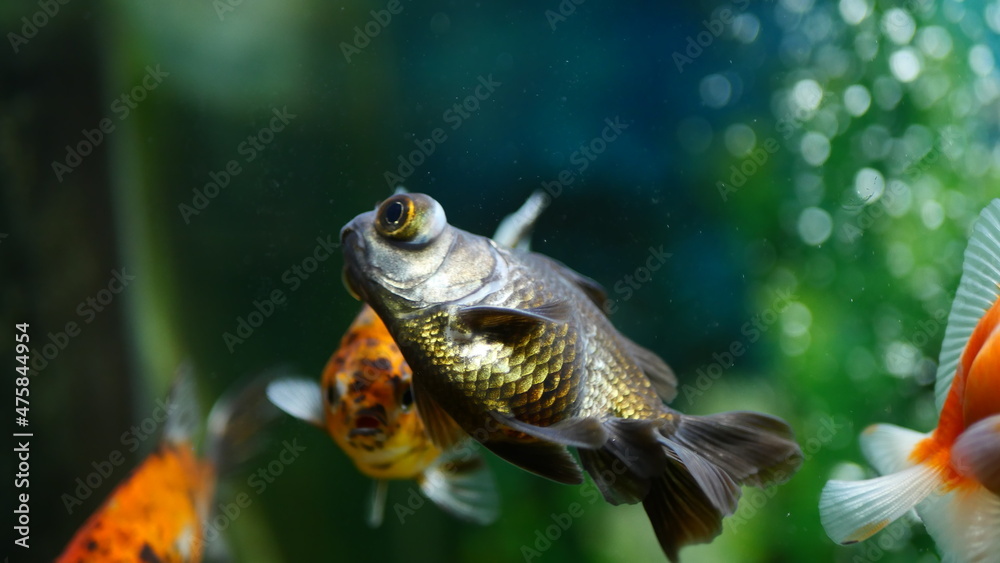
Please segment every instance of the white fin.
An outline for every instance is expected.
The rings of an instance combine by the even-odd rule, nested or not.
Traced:
[[[994,199],[981,213],[974,225],[971,238],[965,253],[961,278],[953,305],[949,315],[941,350],[935,388],[936,402],[939,413],[943,406],[965,347],[979,320],[996,300],[1000,281],[1000,199]]]
[[[377,528],[383,523],[388,489],[388,481],[379,479],[373,481],[367,517],[367,524],[372,528]]]
[[[822,525],[831,539],[842,544],[854,543],[865,540],[884,528],[914,507],[940,485],[940,472],[927,465],[918,465],[890,475],[862,481],[829,481],[822,491],[819,505]]]
[[[914,465],[908,458],[919,442],[928,437],[928,434],[920,433],[912,430],[889,424],[876,424],[865,429],[860,436],[860,446],[865,457],[881,475],[885,475],[898,472]]]
[[[183,362],[175,374],[175,380],[171,389],[167,406],[168,410],[163,439],[174,444],[191,443],[200,425],[200,416],[194,372],[190,362]]]
[[[956,489],[942,495],[932,495],[917,507],[917,511],[935,542],[942,557],[942,561],[948,563],[995,563],[1000,560],[1000,498],[980,486],[973,489]]]
[[[290,415],[320,427],[324,424],[322,392],[318,383],[314,380],[296,377],[294,378],[286,377],[271,382],[267,387],[267,396],[272,403]]]
[[[484,525],[494,522],[499,515],[499,498],[494,480],[487,464],[480,455],[475,453],[463,460],[448,460],[445,454],[419,478],[418,482],[423,493],[445,511],[460,519]]]
[[[1000,414],[980,420],[965,430],[958,438],[952,449],[952,458],[954,466],[964,475],[975,479],[995,495],[1000,495]],[[996,532],[1000,535],[1000,529]]]
[[[550,200],[543,191],[539,190],[532,193],[523,205],[515,212],[507,216],[502,220],[495,233],[493,239],[497,244],[510,248],[528,249],[530,245],[530,234],[538,218]]]

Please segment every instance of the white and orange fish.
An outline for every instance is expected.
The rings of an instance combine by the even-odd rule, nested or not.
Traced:
[[[820,502],[821,522],[833,541],[845,544],[866,540],[914,507],[947,562],[1000,562],[1000,298],[1000,200],[993,200],[980,214],[964,258],[963,273],[948,321],[941,352],[935,392],[940,414],[938,427],[927,435],[888,424],[871,425],[861,436],[862,451],[883,477],[861,481],[829,481],[823,490]]]

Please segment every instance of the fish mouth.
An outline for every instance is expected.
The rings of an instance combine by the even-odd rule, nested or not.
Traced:
[[[355,225],[356,218],[343,227],[340,232],[340,240],[345,260],[342,272],[342,283],[352,297],[360,301],[365,301],[365,294],[361,280],[359,258],[364,255],[364,242]]]
[[[354,426],[348,434],[352,437],[359,436],[375,436],[384,433],[384,427],[386,423],[383,409],[374,408],[361,410],[354,418]]]

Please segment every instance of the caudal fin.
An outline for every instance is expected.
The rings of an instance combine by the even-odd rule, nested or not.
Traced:
[[[917,506],[917,511],[937,546],[943,561],[947,563],[995,563],[1000,555],[1000,497],[981,486],[956,488],[942,494],[933,494]]]
[[[821,521],[828,536],[837,543],[848,544],[866,540],[915,507],[942,484],[942,469],[932,464],[914,464],[909,458],[911,452],[927,435],[893,425],[880,424],[868,427],[861,435],[861,446],[866,457],[885,476],[861,481],[830,480],[822,491],[819,505]]]
[[[741,492],[740,485],[764,486],[784,482],[797,470],[802,461],[802,453],[788,425],[778,418],[751,412],[729,412],[704,417],[675,414],[673,421],[609,421],[608,428],[612,438],[604,448],[581,456],[583,463],[609,502],[616,503],[641,500],[664,552],[673,561],[677,560],[680,548],[688,544],[709,542],[722,531],[722,518],[736,511]]]

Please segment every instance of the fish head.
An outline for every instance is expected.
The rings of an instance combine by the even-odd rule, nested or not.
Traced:
[[[375,210],[358,215],[341,229],[341,239],[345,260],[344,281],[349,291],[356,297],[372,305],[383,319],[393,320],[416,310],[462,299],[481,291],[495,279],[498,262],[495,244],[487,238],[473,235],[449,225],[442,206],[428,195],[414,193],[396,195],[382,202]]]
[[[343,338],[341,346],[328,363],[323,375],[322,389],[327,431],[349,452],[372,452],[397,439],[405,439],[407,434],[423,432],[423,426],[413,407],[413,395],[411,387],[411,371],[384,325],[369,307],[365,307]]]

